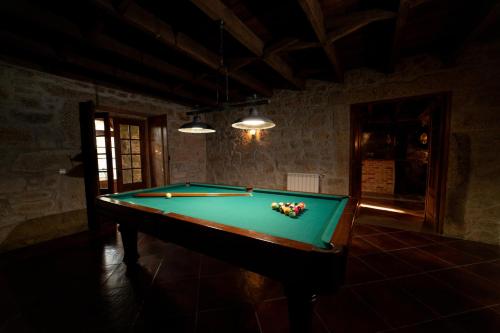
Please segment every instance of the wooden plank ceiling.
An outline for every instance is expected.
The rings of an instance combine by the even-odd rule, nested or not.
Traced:
[[[315,79],[343,83],[346,70],[365,67],[383,71],[393,71],[400,58],[425,52],[433,53],[448,59],[457,54],[465,41],[480,35],[489,26],[498,26],[498,1],[494,0],[303,0],[179,0],[166,1],[146,0],[17,0],[0,2],[0,54],[3,59],[54,73],[136,92],[144,93],[183,104],[212,106],[225,101],[227,87],[230,101],[240,101],[252,95],[272,96],[274,89],[303,90],[307,79]],[[224,45],[220,45],[220,20],[224,22]],[[490,38],[498,38],[498,34],[490,34]]]

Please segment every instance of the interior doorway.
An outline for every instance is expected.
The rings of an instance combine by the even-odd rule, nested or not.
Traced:
[[[169,175],[169,155],[166,114],[152,115],[143,112],[126,110],[102,105],[97,107],[91,100],[79,104],[81,147],[82,151],[79,158],[83,163],[83,175],[85,187],[87,214],[89,229],[98,230],[102,221],[98,221],[95,212],[95,199],[98,195],[126,191],[153,186],[161,186],[169,184],[170,180]]]
[[[372,218],[394,227],[412,230],[429,230],[441,233],[443,215],[448,151],[450,93],[441,93],[429,95],[409,97],[393,100],[385,100],[352,105],[351,110],[351,137],[350,194],[361,199],[362,211],[367,212]]]

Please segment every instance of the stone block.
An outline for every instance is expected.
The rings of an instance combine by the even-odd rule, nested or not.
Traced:
[[[7,127],[0,127],[0,142],[2,142],[2,145],[15,146],[19,146],[26,145],[33,141],[33,136],[32,132],[25,128]]]
[[[6,227],[0,228],[0,253],[22,247],[38,243],[44,241],[72,234],[83,231],[87,229],[87,223],[86,210],[80,210],[29,219],[20,223]]]
[[[17,172],[38,173],[48,171],[56,173],[59,168],[64,168],[69,169],[71,165],[70,157],[73,151],[63,150],[61,151],[47,150],[45,151],[31,152],[21,153],[12,166],[12,171]]]
[[[24,191],[25,187],[26,187],[26,183],[25,179],[19,177],[15,177],[11,175],[3,174],[4,175],[0,175],[0,194],[5,193],[7,194],[18,191]]]
[[[20,110],[16,109],[11,111],[9,116],[17,122],[24,123],[28,125],[34,125],[45,124],[50,123],[53,119],[54,115],[50,112],[42,112],[39,110],[28,109],[28,110],[24,109]]]
[[[56,203],[52,199],[33,201],[13,201],[15,200],[9,201],[13,212],[18,215],[23,215],[29,218],[33,218],[45,215],[52,214],[56,212]]]

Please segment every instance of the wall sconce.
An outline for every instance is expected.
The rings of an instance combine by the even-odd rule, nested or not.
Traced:
[[[419,136],[419,140],[422,145],[427,145],[428,141],[428,134],[425,132],[424,132]]]
[[[249,129],[241,131],[241,137],[243,140],[244,144],[254,143],[258,143],[260,142],[265,131],[262,131],[258,129]]]

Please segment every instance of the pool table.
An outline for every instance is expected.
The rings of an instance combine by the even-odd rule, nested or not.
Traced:
[[[358,203],[356,199],[344,196],[231,186],[194,183],[185,183],[156,188],[99,196],[96,203],[98,214],[114,221],[119,227],[125,252],[124,262],[131,267],[138,262],[137,235],[139,231],[239,266],[282,282],[288,301],[291,332],[309,332],[311,325],[314,304],[317,294],[333,292],[343,283],[353,223],[357,213]],[[272,202],[304,202],[307,208],[294,219],[271,208]],[[190,193],[196,195],[200,193],[228,193],[236,196],[139,197],[138,195],[160,195],[167,193]]]

